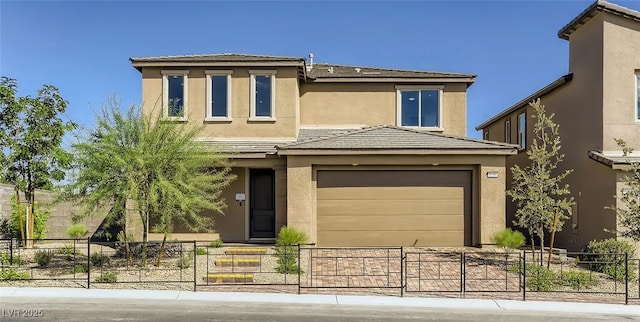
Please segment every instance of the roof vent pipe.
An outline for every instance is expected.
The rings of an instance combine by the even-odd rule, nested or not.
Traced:
[[[311,53],[309,55],[309,61],[310,67],[313,67],[314,63],[314,55],[315,54]]]

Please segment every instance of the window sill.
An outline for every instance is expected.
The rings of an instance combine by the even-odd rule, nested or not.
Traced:
[[[435,132],[443,132],[444,130],[444,128],[440,127],[428,127],[410,126],[399,126],[401,127],[416,130],[428,131]]]
[[[276,118],[270,117],[251,117],[247,120],[250,122],[275,122],[276,120]]]
[[[204,122],[231,122],[233,119],[229,117],[208,117],[204,119]]]

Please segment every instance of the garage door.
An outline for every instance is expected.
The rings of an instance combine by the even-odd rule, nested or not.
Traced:
[[[458,246],[471,244],[471,171],[317,171],[317,202],[318,246]]]

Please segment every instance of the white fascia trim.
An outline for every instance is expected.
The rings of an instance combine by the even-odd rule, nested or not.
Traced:
[[[275,75],[277,74],[277,70],[249,70],[250,78],[250,116],[249,121],[267,121],[271,122],[276,120],[275,113],[275,98],[276,94],[275,83]],[[270,76],[271,84],[271,100],[270,104],[271,112],[269,117],[256,116],[256,89],[255,76]]]
[[[233,70],[205,70],[204,72],[206,76],[206,90],[205,121],[209,122],[216,121],[231,121],[232,119],[231,113],[232,97],[232,84],[231,75],[233,74]],[[212,99],[212,81],[211,76],[227,76],[227,97],[226,116],[223,117],[219,116],[213,116],[212,113],[213,112],[211,107]]]
[[[427,130],[436,131],[444,131],[443,122],[443,114],[444,109],[443,104],[443,89],[446,87],[443,85],[396,85],[396,106],[397,104],[396,113],[396,126],[402,126],[402,105],[401,96],[401,92],[407,90],[438,90],[439,105],[438,110],[439,108],[438,114],[439,118],[437,127],[415,127],[403,126],[404,127],[423,129]]]
[[[189,70],[161,70],[162,78],[162,101],[163,119],[166,120],[183,121],[187,121],[188,115],[188,78]],[[183,107],[183,117],[168,117],[168,76],[183,76],[183,94],[184,98]]]

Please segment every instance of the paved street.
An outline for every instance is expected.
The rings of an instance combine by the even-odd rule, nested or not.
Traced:
[[[6,297],[2,299],[0,306],[0,320],[5,321],[124,321],[280,321],[518,321],[522,322],[529,321],[640,321],[640,315],[583,314],[560,312],[553,313],[497,310],[405,307],[336,305],[316,304],[225,302],[183,300],[135,299],[37,298]],[[34,317],[24,317],[20,315],[31,315]]]

